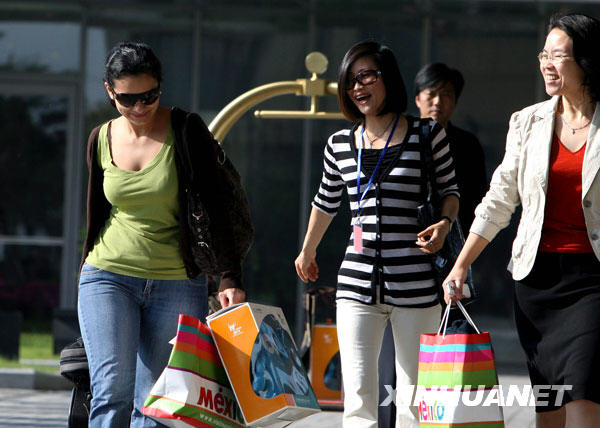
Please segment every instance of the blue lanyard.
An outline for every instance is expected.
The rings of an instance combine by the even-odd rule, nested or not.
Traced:
[[[361,194],[360,189],[361,161],[362,155],[362,147],[364,144],[364,135],[366,119],[363,125],[361,131],[361,143],[358,150],[357,183],[358,206],[357,207],[357,218],[360,219],[360,206],[367,192],[372,184],[375,177],[379,168],[383,158],[384,157],[397,125],[400,117],[400,115],[398,115],[394,123],[385,145],[379,158],[375,168],[363,192]]]

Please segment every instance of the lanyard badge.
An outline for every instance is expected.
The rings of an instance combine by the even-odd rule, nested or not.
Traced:
[[[358,253],[362,253],[363,251],[362,234],[362,224],[358,223],[353,225],[353,234],[354,250]]]
[[[353,221],[353,234],[354,250],[358,253],[362,253],[363,251],[362,226],[360,214],[360,207],[368,190],[371,186],[381,164],[398,123],[400,116],[399,114],[394,123],[385,145],[380,155],[374,170],[366,185],[363,192],[360,191],[360,182],[362,158],[362,148],[364,144],[364,138],[365,124],[364,122],[361,131],[361,143],[358,148],[357,171],[357,212],[356,217]]]

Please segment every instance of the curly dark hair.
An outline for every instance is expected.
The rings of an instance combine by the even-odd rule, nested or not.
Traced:
[[[588,88],[590,96],[594,102],[600,101],[600,50],[598,47],[600,43],[600,21],[592,17],[582,14],[568,14],[564,15],[556,14],[551,17],[547,29],[548,33],[555,28],[562,30],[571,38],[573,45],[573,53],[575,61],[584,72],[584,80],[583,85]]]

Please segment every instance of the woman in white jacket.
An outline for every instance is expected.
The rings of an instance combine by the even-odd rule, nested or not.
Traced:
[[[515,318],[520,340],[526,355],[532,385],[565,385],[563,397],[553,389],[546,406],[536,406],[538,428],[563,427],[596,427],[600,418],[600,175],[600,111],[598,104],[600,97],[600,21],[584,15],[573,14],[552,17],[543,50],[538,56],[546,91],[553,99],[526,108],[512,115],[507,140],[505,157],[493,176],[489,191],[475,211],[475,218],[465,245],[445,283],[445,301],[463,299],[462,286],[469,266],[500,230],[507,226],[516,207],[522,204],[522,213],[509,267],[516,282],[515,295]]]

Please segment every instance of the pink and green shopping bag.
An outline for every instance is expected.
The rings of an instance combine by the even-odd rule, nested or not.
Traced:
[[[154,386],[145,402],[142,413],[157,420],[162,424],[173,428],[188,427],[212,427],[229,428],[245,426],[237,403],[208,327],[196,318],[180,314],[179,317],[177,335],[168,364]]]
[[[489,332],[480,333],[461,303],[457,302],[469,323],[474,327],[478,334],[445,334],[450,305],[448,305],[438,332],[434,334],[421,334],[420,345],[417,391],[416,400],[419,404],[420,427],[425,428],[459,427],[472,428],[504,428],[503,413],[499,404],[501,401],[499,385]]]

